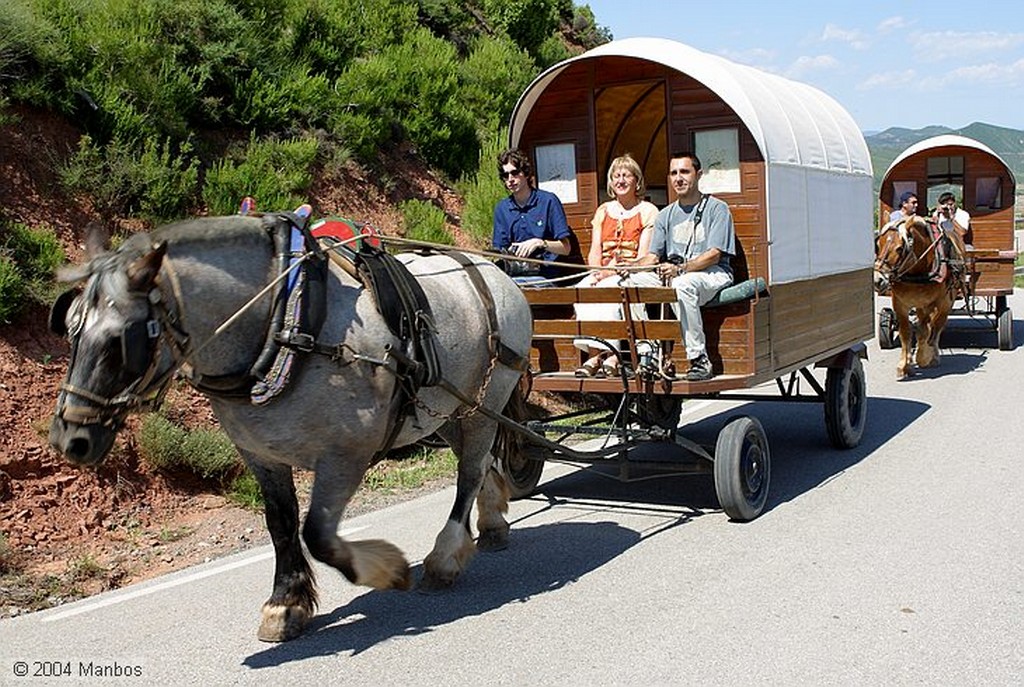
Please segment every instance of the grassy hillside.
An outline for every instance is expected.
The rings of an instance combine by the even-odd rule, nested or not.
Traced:
[[[910,129],[894,127],[881,132],[865,136],[872,159],[876,192],[889,165],[905,149],[918,142],[931,137],[944,134],[956,134],[971,138],[988,146],[1006,162],[1017,179],[1019,194],[1024,176],[1024,131],[975,122],[961,129],[953,129],[942,126],[931,126],[919,129]]]

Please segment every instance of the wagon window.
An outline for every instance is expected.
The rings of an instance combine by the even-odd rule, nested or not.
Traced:
[[[997,177],[982,177],[977,179],[975,201],[976,208],[997,209],[1001,207],[1001,179]]]
[[[927,185],[931,187],[941,184],[957,185],[962,186],[964,182],[964,156],[939,156],[927,158]]]
[[[738,128],[733,127],[719,129],[699,130],[694,132],[694,149],[702,164],[702,173],[700,181],[700,190],[705,193],[738,193],[742,190],[739,160],[739,143]]]
[[[536,175],[539,188],[554,193],[563,204],[572,204],[578,202],[575,148],[573,143],[558,144],[537,146],[535,151],[536,161]]]

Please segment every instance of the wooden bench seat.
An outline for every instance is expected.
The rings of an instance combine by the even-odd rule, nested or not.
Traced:
[[[666,287],[628,287],[616,288],[579,288],[575,287],[531,288],[522,290],[534,312],[534,339],[531,354],[531,367],[535,375],[535,388],[551,390],[572,390],[581,387],[581,380],[570,378],[586,355],[572,344],[575,338],[595,337],[614,342],[625,342],[621,350],[632,354],[631,342],[645,340],[673,342],[672,358],[681,373],[687,369],[685,349],[681,341],[680,325],[671,306],[677,301],[674,289]],[[769,298],[764,280],[759,278],[744,281],[726,288],[702,309],[708,353],[717,374],[729,377],[752,375],[756,369],[755,353],[757,340],[767,340],[767,310]],[[650,320],[576,320],[571,306],[576,303],[628,303],[642,303],[647,307]],[[586,380],[588,389],[594,390],[598,380]],[[606,380],[612,389],[622,381]]]

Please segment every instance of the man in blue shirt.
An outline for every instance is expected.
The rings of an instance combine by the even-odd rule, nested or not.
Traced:
[[[493,245],[496,250],[523,257],[553,261],[559,256],[568,255],[571,249],[570,238],[571,234],[562,205],[557,196],[549,192],[535,188],[530,184],[533,172],[529,158],[520,150],[510,149],[502,152],[498,159],[498,171],[510,195],[496,204],[493,220]],[[559,274],[557,267],[541,266],[538,275],[533,277],[518,277],[517,281],[535,281],[553,278]]]

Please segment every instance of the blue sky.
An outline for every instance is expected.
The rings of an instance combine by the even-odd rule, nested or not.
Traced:
[[[818,87],[841,103],[864,131],[875,132],[895,125],[914,129],[936,124],[958,129],[976,121],[1024,130],[1024,8],[1020,0],[947,2],[845,1],[794,2],[687,0],[576,0],[591,7],[598,24],[608,27],[616,39],[643,36],[670,38],[707,52]]]

